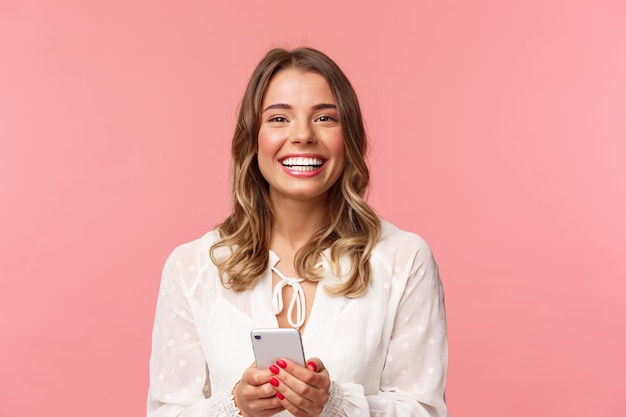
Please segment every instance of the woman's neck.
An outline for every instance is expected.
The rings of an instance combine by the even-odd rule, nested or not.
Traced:
[[[281,200],[273,203],[274,219],[272,230],[272,238],[271,245],[273,249],[281,249],[295,252],[308,242],[313,234],[323,225],[326,218],[326,201],[320,201],[316,202],[292,200]]]

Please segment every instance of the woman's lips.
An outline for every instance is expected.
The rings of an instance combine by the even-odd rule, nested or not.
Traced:
[[[280,160],[280,162],[286,172],[292,176],[303,177],[308,177],[316,175],[321,171],[326,161],[325,159],[313,156],[291,156]]]
[[[286,168],[290,170],[297,171],[301,172],[314,171],[322,167],[325,161],[323,159],[315,157],[289,157],[280,161],[282,165]]]

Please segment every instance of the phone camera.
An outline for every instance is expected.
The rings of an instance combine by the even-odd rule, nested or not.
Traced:
[[[256,335],[253,337],[257,340],[260,340],[261,338],[261,336],[260,335]]]

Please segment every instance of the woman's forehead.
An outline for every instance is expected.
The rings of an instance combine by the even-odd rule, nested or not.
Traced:
[[[335,104],[336,100],[328,82],[323,76],[316,72],[308,71],[304,71],[297,69],[285,69],[275,74],[270,80],[262,100],[263,107],[274,102],[294,105],[299,103],[303,103],[321,101]]]

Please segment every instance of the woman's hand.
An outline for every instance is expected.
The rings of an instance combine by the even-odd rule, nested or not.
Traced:
[[[321,360],[317,358],[308,359],[306,367],[302,367],[287,359],[280,359],[269,368],[273,376],[269,382],[275,391],[275,395],[285,409],[297,417],[308,417],[320,415],[329,397],[330,377]]]
[[[235,403],[244,417],[269,417],[285,409],[277,397],[275,389],[268,381],[272,378],[272,373],[268,370],[259,370],[254,363],[243,373],[241,381],[236,384],[233,390],[233,394]]]

